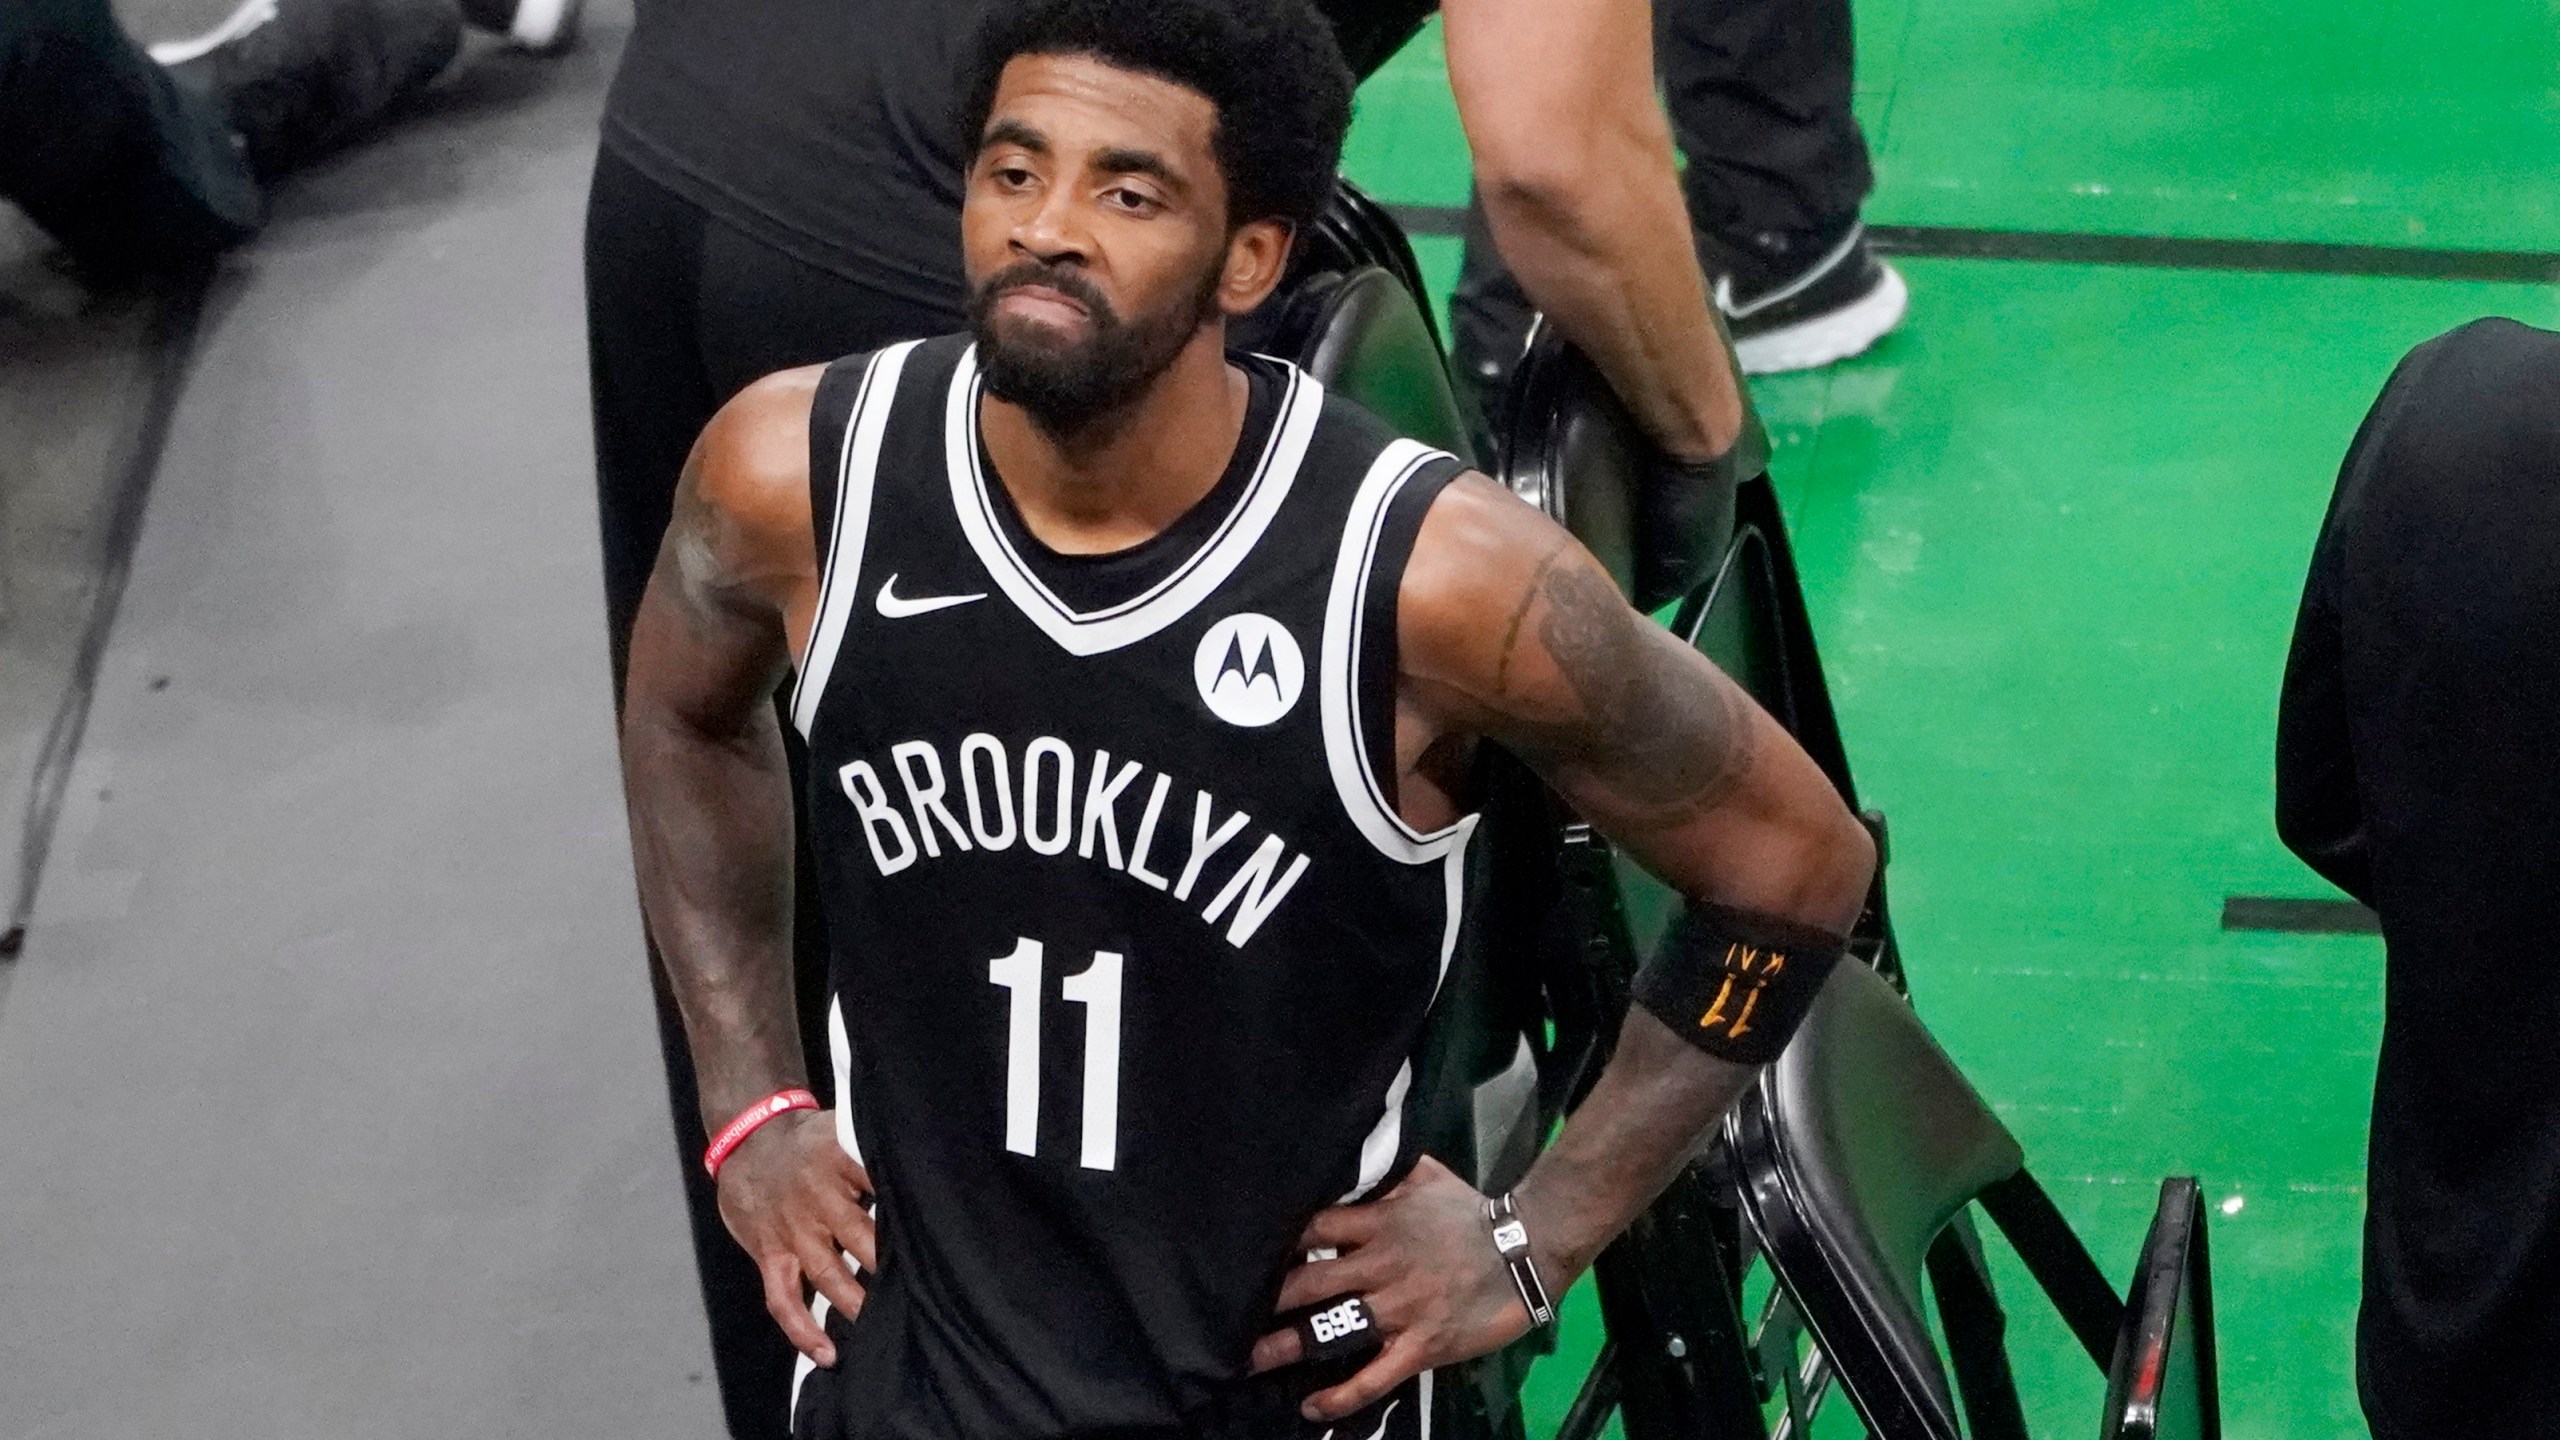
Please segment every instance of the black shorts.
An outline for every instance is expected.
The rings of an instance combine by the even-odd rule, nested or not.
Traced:
[[[1215,1406],[1192,1427],[1114,1436],[1114,1440],[1431,1440],[1435,1427],[1430,1412],[1436,1398],[1433,1373],[1414,1377],[1362,1412],[1328,1425],[1304,1420],[1296,1409],[1306,1395],[1340,1382],[1356,1372],[1364,1360],[1351,1358],[1276,1371],[1241,1382],[1229,1401]],[[792,1390],[791,1433],[795,1440],[851,1440],[864,1435],[879,1406],[846,1392],[835,1370],[817,1368],[803,1357]],[[828,1313],[823,1322],[842,1353],[852,1328],[839,1317]]]

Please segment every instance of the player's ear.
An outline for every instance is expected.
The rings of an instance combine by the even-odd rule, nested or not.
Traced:
[[[1253,310],[1270,294],[1284,272],[1292,244],[1293,229],[1285,220],[1266,218],[1241,225],[1229,239],[1218,292],[1221,309],[1229,316],[1241,316]]]

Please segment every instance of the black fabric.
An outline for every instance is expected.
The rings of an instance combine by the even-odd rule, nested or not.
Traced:
[[[957,223],[964,160],[953,116],[959,73],[986,0],[639,0],[635,26],[607,101],[603,141],[624,161],[699,207],[789,256],[927,309],[952,305],[963,284]],[[1422,0],[1319,0],[1363,75],[1387,58],[1437,7]]]
[[[1309,1217],[1336,1199],[1381,1194],[1411,1162],[1409,1067],[1436,992],[1464,860],[1459,848],[1374,839],[1358,765],[1325,722],[1326,697],[1345,694],[1333,577],[1390,434],[1367,414],[1294,381],[1282,405],[1281,444],[1248,486],[1235,525],[1183,560],[1183,582],[1102,615],[1068,616],[1039,594],[1000,538],[971,429],[947,421],[977,404],[964,336],[880,355],[871,393],[884,412],[876,468],[848,471],[825,587],[831,601],[803,669],[814,782],[805,793],[830,925],[848,1139],[879,1187],[880,1271],[828,1384],[849,1398],[844,1436],[1007,1437],[1270,1434],[1254,1416],[1300,1376],[1249,1383],[1243,1373]],[[900,593],[948,602],[907,610],[875,601],[894,578]]]
[[[599,155],[590,194],[585,243],[589,337],[608,618],[618,678],[623,645],[668,521],[675,482],[693,443],[718,406],[765,374],[958,327],[963,319],[957,288],[934,303],[918,302],[803,261],[716,217],[648,176],[608,145]]]
[[[695,439],[720,404],[761,375],[862,350],[954,323],[957,310],[915,305],[797,260],[714,218],[623,162],[609,149],[598,157],[586,228],[586,280],[603,576],[617,694],[630,628],[668,520],[677,477]],[[778,1440],[784,1435],[792,1352],[763,1308],[760,1279],[723,1224],[699,1160],[705,1143],[690,1055],[662,971],[651,962],[674,1130],[674,1160],[683,1179],[729,1434],[740,1440]],[[824,1053],[825,941],[812,886],[804,878],[797,891],[799,1016],[815,1089],[827,1093]],[[797,735],[785,726],[786,748],[797,776],[806,765]],[[808,875],[806,836],[802,833],[800,874]]]
[[[1247,374],[1249,391],[1246,413],[1230,463],[1210,491],[1166,528],[1138,545],[1102,554],[1068,554],[1055,551],[1030,532],[1012,498],[989,462],[990,493],[999,522],[1033,571],[1059,597],[1080,610],[1101,610],[1141,594],[1172,572],[1229,517],[1269,440],[1286,376],[1280,364],[1262,356],[1240,355],[1233,357]]]
[[[638,0],[633,31],[607,100],[604,143],[631,165],[711,214],[787,255],[923,309],[954,306],[962,286],[958,216],[962,161],[952,113],[963,50],[989,0]]]
[[[1338,43],[1353,73],[1364,81],[1414,37],[1439,7],[1438,0],[1313,0],[1333,25]]]
[[[0,195],[14,201],[85,263],[105,272],[178,270],[200,265],[257,229],[263,214],[262,196],[215,105],[183,89],[123,32],[105,0],[11,0],[0,8]]]
[[[2552,960],[2553,898],[2560,889],[2560,567],[2560,335],[2489,319],[2420,346],[2395,373],[2349,451],[2314,555],[2284,685],[2277,760],[2278,827],[2293,850],[2376,908],[2386,940],[2386,1007],[2373,1106],[2358,1360],[2359,1389],[2376,1438],[2548,1436],[2560,1399],[2560,1190],[2560,971]]]
[[[1800,1027],[1829,974],[1846,952],[1845,937],[1766,914],[1693,899],[1681,909],[1654,955],[1637,971],[1630,997],[1679,1036],[1712,1056],[1742,1064],[1764,1064],[1775,1059]]]
[[[1711,241],[1756,248],[1755,235],[1798,237],[1838,233],[1856,217],[1874,182],[1866,143],[1852,113],[1854,47],[1851,0],[1657,0],[1656,59],[1676,140],[1687,161],[1683,184],[1694,224]]]

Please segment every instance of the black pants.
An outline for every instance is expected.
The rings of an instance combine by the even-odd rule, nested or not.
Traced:
[[[622,682],[628,636],[669,518],[674,487],[692,443],[720,405],[763,374],[962,327],[958,296],[947,313],[930,310],[801,262],[713,218],[607,149],[600,152],[592,183],[585,241],[592,396],[605,585],[617,696]],[[676,1143],[728,1426],[737,1440],[781,1440],[793,1354],[765,1310],[757,1272],[726,1229],[699,1161],[705,1144],[690,1052],[655,956],[652,963]],[[802,832],[796,964],[803,1041],[817,1089],[825,1090],[825,944]],[[805,777],[805,755],[786,723],[796,795]]]
[[[2492,319],[2427,343],[2405,360],[2355,438],[2314,553],[2284,683],[2277,752],[2278,831],[2302,859],[2379,912],[2386,941],[2386,1007],[2373,1102],[2356,1371],[2375,1440],[2451,1436],[2514,1440],[2551,1435],[2560,1398],[2560,1194],[2560,982],[2552,941],[2560,887],[2560,555],[2560,335]]]
[[[1853,39],[1850,0],[1656,0],[1654,50],[1674,135],[1687,160],[1682,186],[1693,224],[1706,251],[1801,249],[1804,239],[1836,232],[1855,219],[1874,182],[1867,147],[1852,111]],[[1491,246],[1479,209],[1471,208],[1464,264],[1452,306],[1458,371],[1480,385],[1500,382],[1525,333],[1531,307]]]
[[[106,0],[7,0],[0,4],[0,191],[87,264],[107,272],[181,269],[202,263],[255,230],[262,213],[260,192],[215,106],[183,89],[121,30]]]

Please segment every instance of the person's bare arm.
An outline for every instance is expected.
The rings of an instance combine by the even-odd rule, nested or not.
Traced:
[[[644,912],[672,985],[694,1060],[705,1128],[714,1131],[767,1094],[805,1084],[791,976],[792,799],[772,695],[809,625],[818,579],[808,486],[808,418],[818,370],[785,372],[752,385],[717,415],[690,455],[675,497],[673,517],[634,626],[622,729],[626,792]],[[858,1203],[869,1180],[836,1143],[826,1118],[801,1111],[769,1121],[732,1154],[718,1175],[720,1208],[733,1234],[759,1263],[771,1314],[803,1353],[832,1364],[834,1351],[804,1305],[803,1278],[849,1314],[860,1307],[863,1291],[839,1252],[873,1263],[871,1222]]]
[[[1650,6],[1643,0],[1443,0],[1448,71],[1474,161],[1481,202],[1499,251],[1533,302],[1593,359],[1654,440],[1676,459],[1695,461],[1721,456],[1741,436],[1745,417],[1739,382],[1712,315],[1676,176],[1670,128],[1655,95]]]
[[[1451,734],[1491,738],[1525,759],[1590,822],[1685,895],[1844,936],[1860,912],[1875,866],[1872,841],[1827,779],[1777,723],[1701,655],[1631,609],[1597,562],[1553,522],[1478,476],[1448,487],[1429,511],[1400,590],[1401,689],[1410,711],[1425,717],[1423,743]],[[1293,1271],[1279,1299],[1283,1310],[1349,1293],[1365,1295],[1389,1340],[1361,1374],[1307,1402],[1312,1418],[1335,1419],[1371,1402],[1410,1374],[1492,1350],[1524,1331],[1529,1320],[1490,1241],[1481,1195],[1429,1158],[1386,1198],[1319,1214],[1303,1239],[1341,1255]],[[1676,1175],[1758,1071],[1703,1053],[1642,1008],[1631,1008],[1599,1082],[1514,1194],[1546,1283],[1559,1295]],[[1298,1358],[1296,1335],[1267,1336],[1254,1357],[1262,1369]]]

